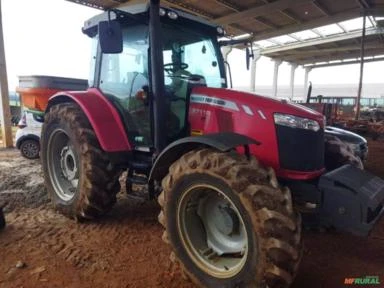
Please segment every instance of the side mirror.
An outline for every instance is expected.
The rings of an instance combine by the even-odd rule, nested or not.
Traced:
[[[98,28],[99,40],[102,53],[113,54],[117,54],[123,52],[123,40],[121,27],[119,22],[114,20],[104,21],[99,22]]]
[[[251,53],[252,46],[251,48],[247,47],[246,50],[246,69],[249,70],[250,66],[250,61],[251,57],[252,59],[254,58],[253,49]]]

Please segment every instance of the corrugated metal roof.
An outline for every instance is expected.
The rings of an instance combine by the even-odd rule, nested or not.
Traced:
[[[229,37],[234,37],[245,34],[251,36],[263,51],[264,55],[275,58],[304,65],[317,62],[338,60],[358,57],[361,39],[361,24],[359,18],[363,15],[363,11],[369,15],[368,29],[375,28],[375,32],[367,36],[367,56],[384,55],[384,37],[381,30],[377,30],[375,16],[384,16],[384,0],[250,0],[167,0],[162,0],[161,4],[181,9],[226,27]],[[138,0],[66,0],[85,5],[102,9],[114,8],[131,3]]]
[[[382,12],[384,11],[384,0],[273,0],[240,0],[236,1],[232,0],[187,0],[183,1],[179,0],[163,0],[162,4],[182,9],[226,26],[231,35],[237,35],[247,33],[252,33],[256,40],[269,38],[285,34],[292,33],[333,23],[355,18],[361,15],[362,9],[367,8]],[[131,2],[131,0],[67,0],[77,3],[102,9],[106,9],[119,6]]]

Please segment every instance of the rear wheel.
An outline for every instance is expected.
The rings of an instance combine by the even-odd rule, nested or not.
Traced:
[[[40,147],[39,141],[38,141],[30,139],[22,142],[20,146],[20,152],[22,156],[28,159],[36,159],[39,157]]]
[[[170,167],[169,173],[163,180],[162,185],[164,189],[158,200],[162,208],[158,221],[166,228],[162,239],[171,245],[173,251],[171,259],[175,259],[193,282],[204,287],[268,287],[288,287],[296,273],[301,254],[301,227],[300,218],[293,210],[289,189],[280,189],[273,171],[260,167],[255,159],[248,160],[243,156],[236,154],[222,153],[209,149],[191,151],[184,155]]]
[[[363,163],[360,157],[356,156],[352,149],[349,145],[342,141],[336,136],[326,135],[325,138],[325,168],[329,171],[336,169],[344,165],[349,164],[361,169],[365,169]]]
[[[100,147],[98,140],[89,122],[79,106],[74,103],[66,103],[53,106],[46,115],[42,131],[42,162],[47,190],[56,209],[70,217],[91,219],[104,214],[110,210],[116,201],[116,195],[120,188],[119,180],[120,170],[114,167]]]

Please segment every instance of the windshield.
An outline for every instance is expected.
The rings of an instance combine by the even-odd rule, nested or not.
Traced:
[[[166,85],[170,83],[172,77],[184,77],[192,75],[198,75],[205,82],[208,87],[218,88],[225,87],[226,82],[221,69],[218,54],[217,42],[209,35],[202,34],[184,27],[164,24],[162,36],[163,36],[164,61],[165,73],[166,77],[165,81]]]

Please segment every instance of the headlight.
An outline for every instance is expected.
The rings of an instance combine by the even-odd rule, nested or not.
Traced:
[[[320,130],[320,126],[318,122],[317,121],[305,118],[299,117],[293,115],[274,113],[274,118],[275,124],[289,127],[310,130],[317,132],[316,131]]]
[[[159,12],[160,16],[165,16],[166,14],[166,10],[164,8],[160,8]]]
[[[178,19],[178,14],[177,13],[173,11],[169,11],[168,14],[167,14],[170,19],[174,20]]]

